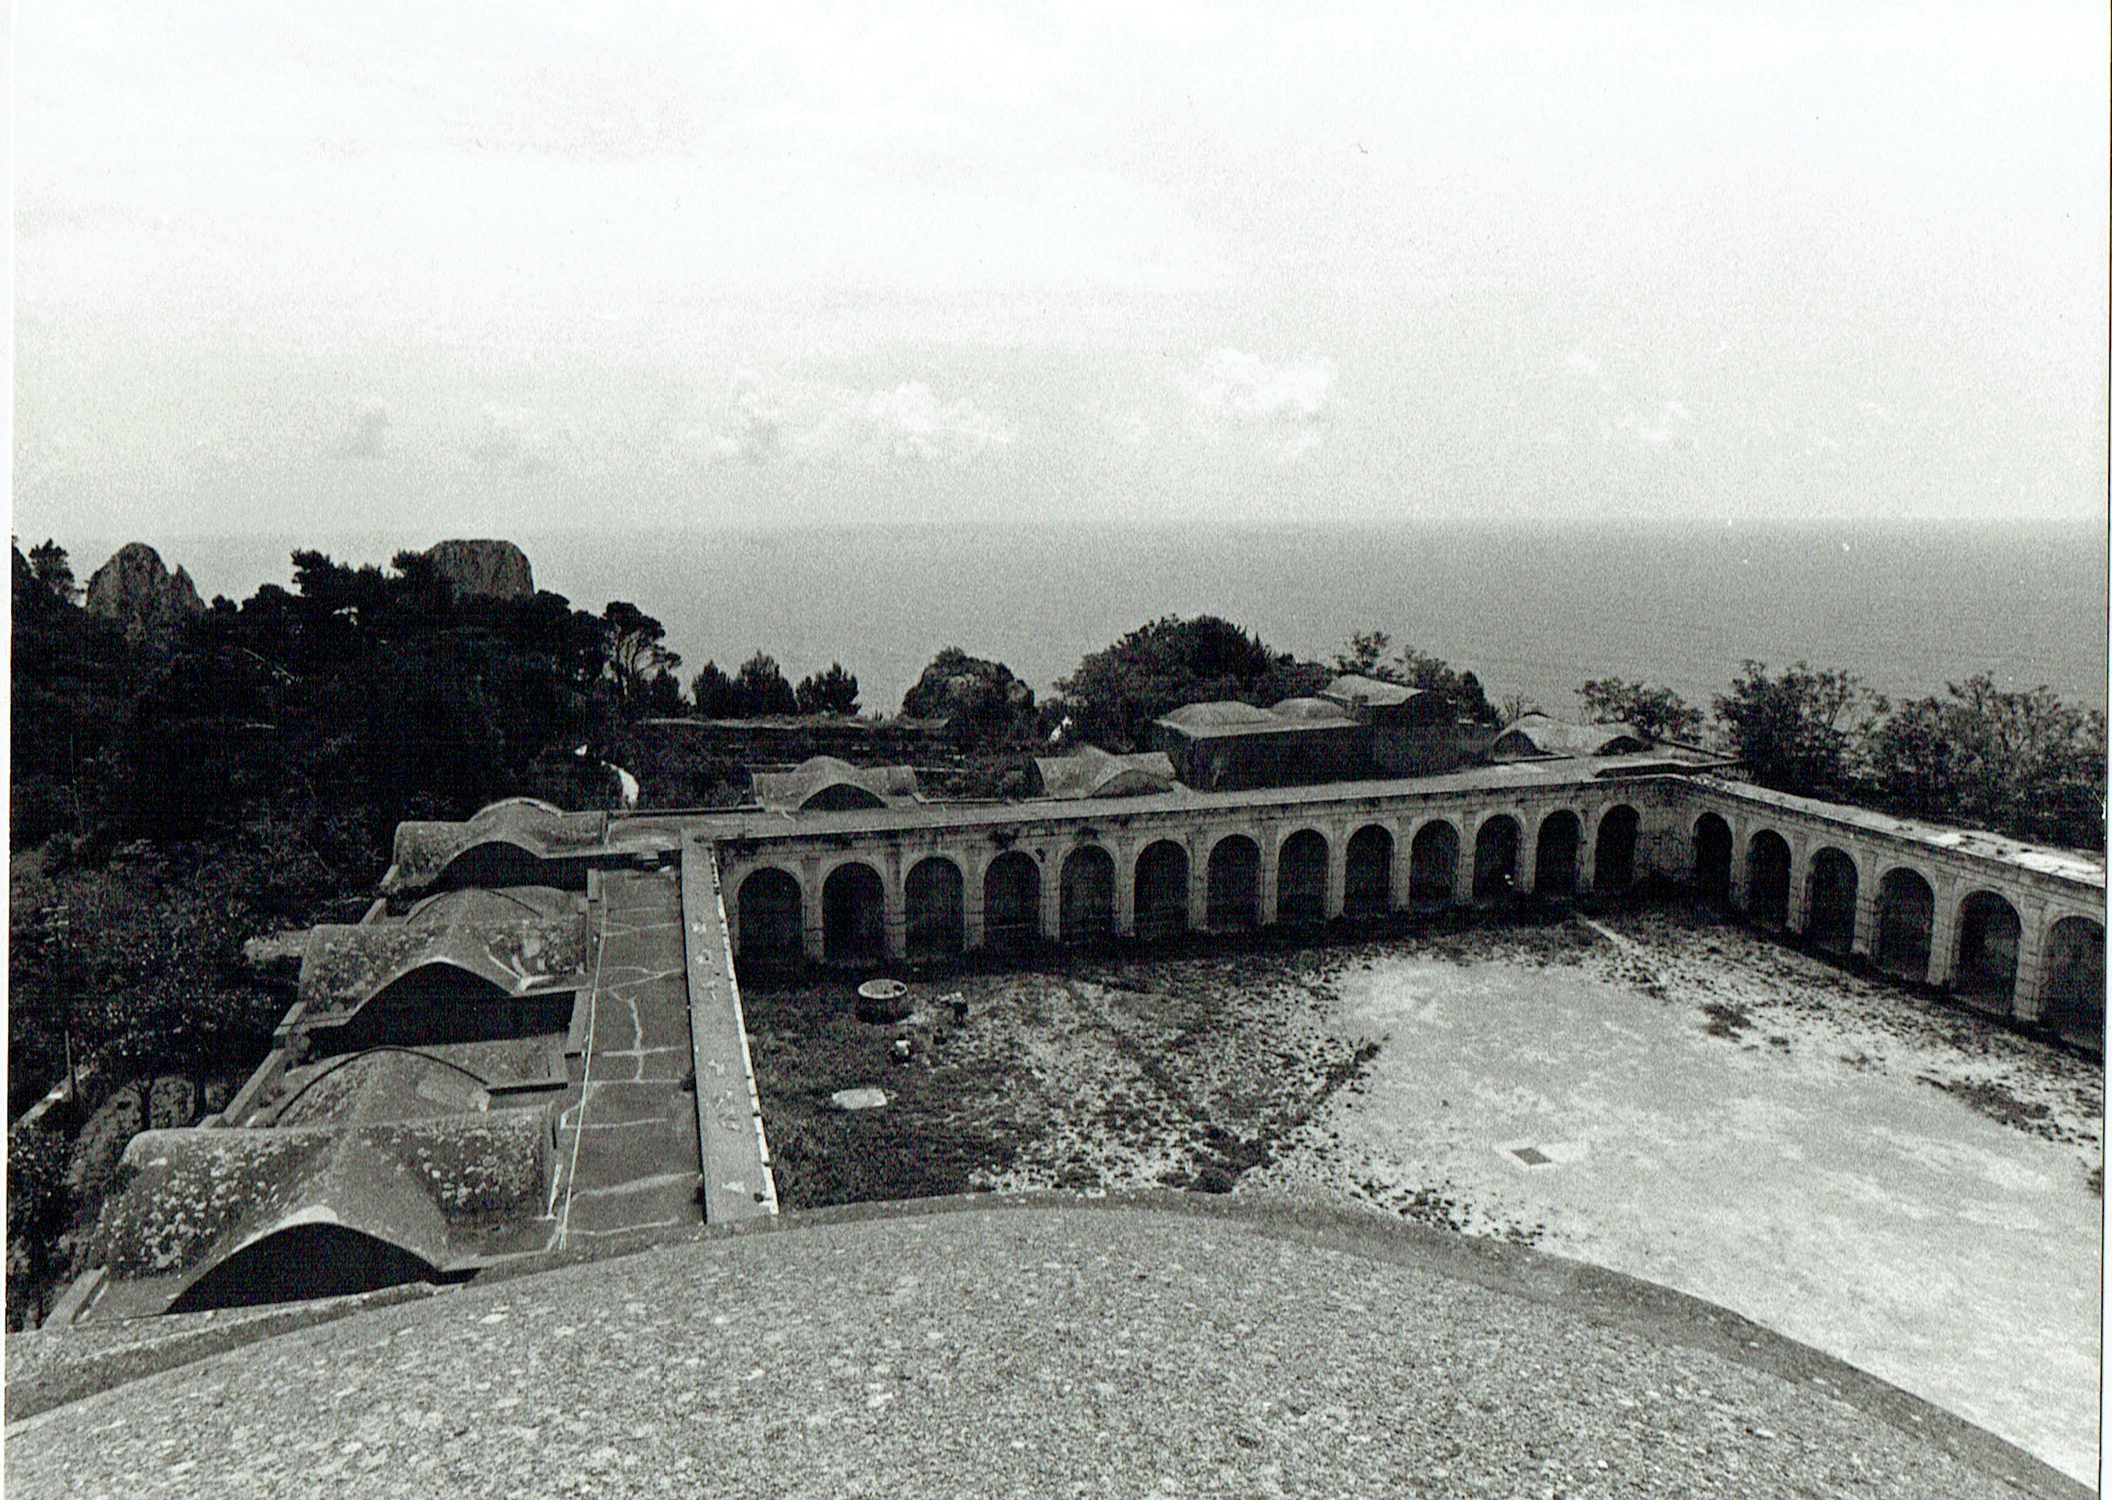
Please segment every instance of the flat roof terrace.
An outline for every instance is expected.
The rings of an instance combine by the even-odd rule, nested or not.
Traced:
[[[916,829],[973,829],[1042,821],[1074,822],[1168,813],[1283,807],[1324,807],[1340,803],[1601,786],[1610,781],[1654,779],[1689,769],[1655,753],[1577,762],[1521,762],[1429,776],[1381,778],[1318,784],[1210,792],[1179,785],[1166,792],[1107,799],[1030,799],[1018,801],[927,801],[886,809],[796,813],[755,808],[611,814],[609,836],[612,844],[636,833],[696,834],[725,839],[780,837],[789,834],[851,834]]]

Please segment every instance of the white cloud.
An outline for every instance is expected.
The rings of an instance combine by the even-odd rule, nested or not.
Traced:
[[[1198,373],[1187,382],[1192,400],[1206,411],[1225,411],[1244,418],[1313,417],[1327,404],[1337,374],[1333,360],[1313,359],[1273,367],[1254,355],[1228,348],[1218,348],[1207,357]]]
[[[946,399],[920,379],[881,389],[802,381],[774,384],[752,371],[742,371],[731,393],[721,403],[695,408],[672,424],[666,440],[674,451],[689,462],[766,464],[778,460],[810,462],[833,459],[867,463],[958,460],[1015,442],[1017,423],[965,396]]]
[[[390,412],[385,402],[369,397],[352,417],[343,433],[329,448],[330,455],[340,458],[379,457],[386,451],[386,434],[391,422]]]
[[[1338,371],[1333,359],[1311,358],[1273,366],[1258,356],[1222,346],[1211,352],[1196,372],[1184,378],[1193,426],[1209,441],[1218,441],[1232,433],[1249,433],[1258,439],[1263,451],[1278,462],[1289,463],[1312,449],[1320,440],[1318,422],[1331,398]]]
[[[985,412],[965,398],[942,404],[925,383],[916,380],[885,392],[875,392],[865,401],[865,415],[892,457],[928,459],[946,455],[957,455],[1012,443],[1017,427],[1008,421]]]
[[[1660,448],[1678,436],[1688,448],[1699,446],[1691,435],[1680,432],[1680,424],[1690,424],[1693,419],[1688,409],[1676,399],[1666,400],[1657,412],[1646,418],[1630,411],[1623,414],[1616,426],[1644,444]]]
[[[1564,362],[1564,368],[1571,374],[1588,381],[1604,392],[1609,387],[1603,375],[1600,362],[1580,345],[1568,355]]]
[[[757,376],[746,375],[725,425],[712,438],[713,451],[720,458],[758,464],[765,462],[779,451],[785,415],[781,403],[764,390]]]

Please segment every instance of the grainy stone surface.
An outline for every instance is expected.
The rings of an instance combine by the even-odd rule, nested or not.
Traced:
[[[1509,1249],[1441,1251],[1419,1265],[1401,1226],[1372,1227],[1388,1250],[1369,1254],[1358,1236],[1275,1232],[1235,1214],[1053,1206],[882,1218],[712,1239],[461,1291],[285,1335],[64,1406],[8,1429],[5,1480],[12,1495],[275,1494],[499,1495],[737,1493],[761,1495],[1342,1494],[2015,1496],[1933,1408],[1880,1411],[1822,1359],[1772,1373],[1677,1337],[1678,1319],[1617,1327],[1524,1284],[1557,1285],[1581,1269]],[[2025,1483],[2053,1494],[2069,1483],[2024,1461]],[[1446,1257],[1483,1256],[1489,1275],[1464,1280]],[[1930,1436],[1907,1435],[1926,1409]]]
[[[119,622],[133,632],[164,633],[183,618],[205,614],[205,607],[190,577],[180,566],[170,573],[153,547],[135,541],[124,546],[94,572],[86,586],[84,605],[88,612]]]
[[[434,544],[425,554],[440,575],[457,594],[511,599],[532,597],[535,592],[529,560],[515,544],[500,540],[449,540]]]

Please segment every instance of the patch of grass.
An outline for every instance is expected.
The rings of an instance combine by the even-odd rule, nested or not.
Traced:
[[[1754,1024],[1749,1012],[1742,1006],[1717,1002],[1709,1002],[1702,1008],[1711,1019],[1706,1031],[1710,1035],[1734,1041],[1745,1031],[1753,1028]]]
[[[1921,1074],[1918,1080],[1950,1094],[1974,1110],[2002,1124],[2036,1135],[2049,1135],[2051,1131],[2052,1108],[2043,1102],[2030,1103],[2020,1100],[1998,1085],[1983,1081],[1941,1080]]]
[[[846,988],[818,986],[791,990],[751,992],[743,1000],[778,1198],[790,1209],[970,1192],[977,1174],[1002,1171],[1018,1154],[1013,1133],[979,1106],[1005,1085],[1003,1070],[988,1064],[937,1068],[897,1062],[890,1053],[896,1029],[860,1022]],[[827,1102],[837,1090],[881,1086],[891,1098],[883,1109],[840,1113]]]

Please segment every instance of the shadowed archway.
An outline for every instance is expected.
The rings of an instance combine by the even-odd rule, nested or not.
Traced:
[[[222,1260],[197,1279],[166,1310],[174,1314],[364,1293],[385,1287],[414,1282],[436,1283],[444,1279],[438,1269],[420,1255],[380,1238],[340,1224],[313,1222],[290,1226],[269,1234]]]
[[[1213,930],[1244,930],[1258,923],[1260,850],[1252,838],[1236,834],[1219,839],[1210,852],[1207,869],[1207,924]]]
[[[799,881],[782,869],[767,868],[753,871],[741,882],[736,901],[739,951],[742,962],[780,963],[798,960],[803,954],[803,900]]]
[[[824,958],[833,964],[877,964],[885,959],[886,914],[884,889],[879,874],[864,862],[853,861],[836,867],[823,883]]]
[[[1593,884],[1595,893],[1618,894],[1626,891],[1634,884],[1636,855],[1640,823],[1639,813],[1634,807],[1622,804],[1607,811],[1600,820],[1595,841]]]
[[[1014,848],[996,857],[985,870],[983,885],[984,932],[986,947],[1001,951],[1017,951],[1032,946],[1039,934],[1041,879],[1039,866],[1030,854]]]
[[[1418,910],[1450,905],[1456,898],[1460,845],[1460,833],[1450,822],[1439,820],[1423,824],[1411,840],[1409,888],[1410,905]]]
[[[907,957],[917,961],[945,960],[959,956],[964,948],[964,914],[963,881],[959,868],[952,860],[936,856],[924,859],[912,867],[905,882],[905,944]]]
[[[1918,872],[1901,866],[1886,873],[1879,883],[1876,947],[1874,956],[1878,966],[1902,978],[1918,981],[1927,979],[1934,908],[1933,890]]]
[[[1394,840],[1391,831],[1374,823],[1358,829],[1349,840],[1345,852],[1345,914],[1354,917],[1384,916],[1392,907],[1392,879],[1394,856]]]
[[[1765,927],[1779,928],[1787,924],[1791,876],[1791,850],[1786,840],[1773,830],[1763,829],[1753,834],[1748,844],[1746,898],[1747,914],[1750,920]]]
[[[1955,991],[2007,1014],[2013,1006],[2022,924],[2013,906],[1997,893],[1977,890],[1966,898],[1959,910],[1956,957],[1952,982]]]
[[[1073,849],[1064,859],[1059,878],[1061,940],[1066,946],[1087,947],[1108,943],[1114,935],[1115,863],[1108,851],[1096,845]]]
[[[1499,900],[1516,893],[1520,828],[1518,822],[1508,815],[1498,815],[1485,820],[1477,831],[1474,858],[1474,894],[1477,901]]]
[[[1575,812],[1564,809],[1548,814],[1540,823],[1536,839],[1534,894],[1550,897],[1567,897],[1575,894],[1581,841],[1581,824]]]
[[[1728,824],[1714,812],[1704,812],[1695,824],[1693,866],[1695,891],[1701,900],[1719,907],[1727,907],[1729,900],[1732,853],[1732,837]]]
[[[2039,1025],[2072,1042],[2103,1052],[2106,1009],[2105,973],[2106,933],[2103,925],[2087,918],[2070,916],[2055,922],[2047,936]]]
[[[1845,954],[1851,949],[1854,940],[1859,879],[1852,859],[1842,851],[1831,847],[1818,850],[1813,856],[1807,881],[1808,896],[1805,935],[1814,945],[1826,951]]]
[[[1287,924],[1317,924],[1326,920],[1328,865],[1329,852],[1326,838],[1314,829],[1301,829],[1284,841],[1278,856],[1277,921]]]
[[[1187,931],[1189,860],[1185,846],[1170,840],[1159,840],[1146,847],[1138,856],[1135,874],[1135,916],[1137,935],[1147,942]]]

